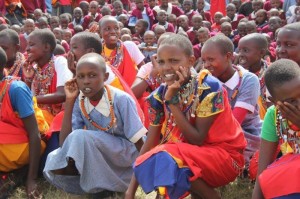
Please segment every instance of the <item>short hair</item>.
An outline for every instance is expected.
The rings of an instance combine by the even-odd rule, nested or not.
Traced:
[[[145,32],[144,35],[144,36],[147,35],[151,35],[155,37],[155,35],[154,31],[149,30]]]
[[[261,49],[257,49],[260,50],[264,49],[267,50],[268,48],[268,42],[265,36],[260,33],[252,33],[247,35],[243,37],[242,37],[240,41],[243,40],[251,40],[251,42],[253,42]]]
[[[197,32],[200,33],[205,33],[209,34],[210,33],[209,29],[205,27],[200,27],[202,28],[199,28]]]
[[[0,38],[6,37],[4,38],[6,38],[12,42],[16,45],[19,45],[20,43],[19,35],[18,34],[15,30],[9,29],[5,29],[1,31],[0,34]]]
[[[299,78],[300,76],[300,70],[299,65],[295,62],[291,60],[287,59],[281,59],[274,62],[269,66],[265,72],[264,77],[266,86],[271,95],[274,97],[274,88],[279,86],[294,79],[295,78]]]
[[[2,31],[9,28],[9,25],[7,24],[0,24],[0,31]]]
[[[95,50],[95,53],[101,54],[102,52],[102,44],[101,39],[98,34],[93,33],[89,32],[80,32],[76,34],[71,38],[74,39],[79,39],[81,41],[81,45],[83,45],[85,49],[91,48]]]
[[[218,34],[213,37],[212,37],[206,41],[204,45],[208,45],[212,43],[218,46],[219,49],[222,54],[227,54],[228,52],[233,53],[234,51],[234,46],[232,41],[226,36],[222,34]]]
[[[5,52],[1,46],[0,48],[0,73],[2,73],[3,69],[7,62],[7,56]]]
[[[176,35],[176,33],[170,32],[166,32],[164,33],[160,36],[160,37],[157,42],[157,44],[159,44],[164,40],[169,37]]]
[[[122,7],[120,8],[123,8],[123,3],[121,1],[117,0],[112,3],[113,7],[117,6],[115,5],[118,4]]]
[[[59,17],[57,16],[51,16],[49,20],[52,21],[50,20],[54,20],[53,19],[58,21],[59,23]]]
[[[62,45],[58,44],[57,44],[53,52],[53,53],[55,56],[58,55],[64,55],[66,53],[64,47]]]
[[[280,28],[280,30],[286,29],[287,30],[293,30],[298,32],[299,34],[300,32],[299,33],[300,29],[300,22],[296,22],[294,23],[288,24]]]
[[[24,25],[28,23],[34,24],[34,20],[32,19],[27,19],[25,20],[24,21]]]
[[[141,19],[140,19],[135,23],[139,23],[140,22],[143,26],[144,28],[148,28],[149,24],[147,20]]]
[[[29,37],[32,36],[36,36],[40,39],[42,43],[47,44],[51,45],[50,46],[50,48],[51,54],[53,52],[56,46],[56,39],[54,33],[53,33],[48,29],[36,29],[36,31],[35,29],[32,33],[31,32]]]
[[[223,22],[221,25],[221,27],[223,27],[227,25],[232,27],[231,23],[226,21],[227,22]]]
[[[102,15],[106,14],[105,12],[109,12],[107,14],[110,15],[111,15],[111,11],[110,7],[106,6],[103,6],[100,11]]]
[[[118,25],[118,23],[117,19],[113,16],[109,15],[105,15],[107,16],[103,16],[100,20],[99,23],[100,28],[102,29],[103,24],[107,21],[115,21]]]
[[[256,13],[263,13],[266,17],[267,15],[267,11],[263,9],[259,9]]]
[[[184,36],[177,34],[173,34],[175,35],[171,35],[163,40],[160,44],[160,47],[165,45],[169,45],[178,47],[178,48],[182,49],[187,56],[191,56],[195,53],[193,53],[193,48],[192,44],[188,38]]]
[[[84,55],[78,60],[77,67],[77,68],[82,64],[88,62],[93,62],[93,64],[95,64],[100,67],[105,74],[106,72],[106,64],[104,59],[100,54],[96,53],[88,53]]]

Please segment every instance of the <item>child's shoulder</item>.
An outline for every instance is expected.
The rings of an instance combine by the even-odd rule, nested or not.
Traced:
[[[201,82],[200,88],[201,87],[206,89],[209,88],[211,92],[217,92],[221,90],[222,88],[222,84],[217,78],[213,76],[206,70],[202,70],[198,75],[198,81]]]

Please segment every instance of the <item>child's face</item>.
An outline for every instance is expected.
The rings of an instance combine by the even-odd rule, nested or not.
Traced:
[[[125,42],[126,41],[132,41],[132,39],[130,35],[128,34],[123,34],[125,35],[121,36],[121,41]]]
[[[155,28],[155,33],[157,40],[159,39],[161,35],[165,33],[167,31],[163,28],[157,28],[156,30]]]
[[[300,110],[300,79],[299,77],[291,80],[273,88],[272,97],[274,103],[278,102],[278,101],[282,102],[286,102],[294,106],[299,110]]]
[[[201,44],[204,44],[206,40],[207,41],[210,37],[208,32],[199,32],[197,33],[198,35],[198,39]]]
[[[144,10],[144,1],[142,0],[136,0],[136,3],[137,9],[142,10],[140,11]]]
[[[219,79],[220,79],[228,74],[226,74],[230,66],[229,63],[230,59],[231,61],[232,55],[231,53],[224,54],[220,52],[222,51],[220,50],[218,45],[212,43],[208,44],[207,43],[202,47],[201,56],[203,61],[204,67],[205,68],[211,72],[211,74]]]
[[[268,21],[269,27],[269,29],[273,32],[274,32],[279,28],[281,27],[281,19],[276,17],[277,18],[270,18],[269,23]]]
[[[83,10],[82,11],[84,16],[88,14],[89,10],[89,5],[88,4],[84,4],[79,7]]]
[[[59,30],[55,29],[54,31],[53,29],[53,32],[57,40],[61,40],[62,38],[62,32]]]
[[[70,50],[74,55],[75,62],[76,61],[78,61],[81,57],[89,52],[89,50],[85,48],[85,46],[83,44],[82,40],[77,37],[73,38],[72,38],[70,42]]]
[[[57,19],[53,18],[51,18],[50,21],[50,27],[52,31],[54,28],[60,27],[59,26],[59,21]]]
[[[0,40],[0,47],[2,47],[6,54],[7,58],[7,62],[11,62],[15,60],[16,56],[17,51],[18,53],[19,46],[14,44],[9,38],[5,37],[1,37]],[[10,67],[12,66],[7,66]],[[1,67],[3,67],[2,65]]]
[[[121,23],[123,23],[124,27],[126,25],[128,21],[127,17],[123,16],[121,16],[118,18]]]
[[[42,42],[40,38],[36,35],[29,35],[28,39],[27,40],[27,48],[26,48],[28,55],[28,59],[26,59],[30,62],[37,62],[45,56],[45,54],[49,53],[51,52],[47,51],[49,47],[50,48],[49,44],[46,44]]]
[[[28,35],[33,31],[35,30],[35,27],[33,23],[28,22],[24,24],[24,32]]]
[[[263,6],[262,2],[254,1],[256,2],[252,2],[252,7],[254,11],[254,12],[258,11],[258,10],[263,8]]]
[[[168,0],[161,0],[161,6],[165,7],[168,6]]]
[[[252,68],[256,66],[261,63],[260,62],[261,58],[264,56],[263,52],[264,51],[260,49],[256,42],[250,39],[241,39],[238,44],[239,54],[239,64],[251,72],[253,72],[254,73],[258,71],[253,71]]]
[[[149,34],[145,34],[144,37],[144,41],[148,46],[152,46],[155,42],[155,35]]]
[[[270,3],[272,8],[276,8],[279,9],[281,5],[279,4],[281,4],[280,0],[270,0]]]
[[[177,23],[178,21],[178,25],[183,28],[184,28],[184,29],[188,27],[188,21],[185,19],[187,18],[179,17]]]
[[[69,20],[66,18],[62,18],[60,21],[61,28],[63,29],[67,29],[68,27]]]
[[[156,0],[148,0],[148,5],[149,3],[150,8],[152,8],[156,6]]]
[[[76,79],[78,86],[79,90],[81,90],[84,95],[85,96],[92,100],[99,100],[100,95],[99,95],[104,86],[104,82],[105,82],[108,76],[103,70],[99,69],[99,66],[96,65],[96,63],[90,63],[94,60],[90,60],[90,62],[84,62],[77,66],[76,71]]]
[[[218,13],[216,13],[214,17],[214,21],[216,24],[220,24],[220,19],[224,16],[222,14]]]
[[[102,25],[101,30],[100,32],[102,37],[104,41],[107,45],[113,45],[117,44],[117,42],[120,37],[120,30],[118,22],[114,20],[106,20]]]
[[[188,74],[190,74],[190,67],[193,66],[195,60],[194,56],[189,56],[179,47],[173,45],[169,45],[165,44],[166,45],[161,45],[158,49],[157,55],[158,69],[160,75],[166,84],[170,86],[172,84],[176,81],[180,79],[179,78],[176,72],[179,71],[181,66],[187,73]]]
[[[137,22],[135,26],[135,29],[136,33],[141,34],[143,34],[146,30],[146,29],[141,22]]]
[[[157,16],[157,18],[158,22],[163,23],[165,23],[167,20],[167,14],[164,12],[159,12]]]
[[[283,29],[279,31],[276,42],[276,54],[279,60],[283,58],[292,60],[300,64],[300,35],[298,31],[294,30],[291,30]]]
[[[199,10],[203,10],[205,5],[204,0],[198,0],[197,5],[197,9]]]
[[[242,25],[238,25],[237,30],[238,28],[238,34],[242,37],[246,35],[247,33],[246,24],[240,24]]]
[[[98,5],[95,3],[90,3],[89,10],[92,15],[95,15],[97,13]]]
[[[43,20],[39,22],[38,25],[39,28],[42,29],[48,28],[48,25],[46,21]]]
[[[76,20],[80,20],[82,16],[82,11],[78,9],[75,9],[74,12],[74,17]]]
[[[221,25],[221,31],[225,36],[229,37],[230,36],[232,31],[232,27],[229,25]]]
[[[226,9],[227,16],[231,19],[233,19],[235,15],[236,11],[235,7],[231,6],[228,6]]]
[[[176,24],[177,26],[177,21],[176,17],[175,17],[172,15],[171,14],[168,18],[168,22],[173,24],[175,28]]]
[[[255,20],[257,24],[262,24],[266,21],[267,17],[265,14],[266,13],[261,12],[258,12],[254,15],[256,16]]]
[[[42,15],[43,14],[39,11],[35,10],[34,13],[34,19],[37,21]]]
[[[277,10],[271,10],[269,13],[269,17],[274,17],[275,16],[279,17],[280,15],[279,11]]]
[[[119,15],[123,13],[123,9],[121,5],[119,3],[115,3],[114,6],[114,10],[117,16],[118,15]]]
[[[67,44],[68,42],[69,44],[72,37],[72,33],[68,31],[67,31],[63,33],[63,38],[66,42],[67,40]]]
[[[121,29],[120,34],[122,37],[124,34],[128,34],[131,35],[131,33],[129,29]]]
[[[256,33],[257,31],[257,30],[256,26],[252,25],[253,24],[249,25],[247,23],[247,27],[246,30],[247,34]]]
[[[192,8],[192,2],[188,1],[184,1],[183,4],[183,8],[184,12],[189,12]]]
[[[193,17],[192,20],[193,27],[196,31],[197,30],[201,27],[203,26],[203,21],[201,17]]]

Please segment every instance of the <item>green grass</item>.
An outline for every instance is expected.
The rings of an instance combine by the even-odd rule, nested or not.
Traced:
[[[218,190],[223,199],[247,199],[251,198],[251,194],[254,186],[255,185],[246,179],[237,179],[237,180],[224,187],[218,188]],[[51,185],[43,179],[42,178],[39,182],[39,187],[43,195],[43,199],[87,199],[90,197],[87,195],[81,196],[69,194],[57,189]],[[10,199],[21,199],[26,198],[26,193],[24,187],[18,187],[13,193]],[[155,191],[147,195],[139,188],[136,194],[136,199],[154,199],[156,195]],[[187,199],[191,198],[187,197]]]

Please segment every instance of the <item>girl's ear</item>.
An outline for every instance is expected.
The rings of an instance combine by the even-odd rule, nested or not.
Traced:
[[[104,81],[108,81],[107,80],[109,76],[109,73],[107,72],[103,75],[105,75],[104,80]]]

